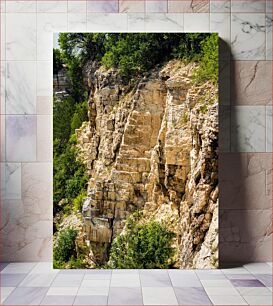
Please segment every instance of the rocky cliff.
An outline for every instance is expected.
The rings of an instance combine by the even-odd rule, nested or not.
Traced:
[[[172,60],[162,67],[158,67],[148,73],[132,87],[125,84],[115,69],[107,70],[93,62],[88,64],[85,70],[86,80],[90,92],[89,101],[89,122],[85,122],[76,132],[82,160],[86,163],[89,176],[88,195],[83,204],[84,230],[95,261],[103,263],[107,260],[109,247],[117,235],[123,231],[128,215],[137,210],[142,210],[144,219],[155,219],[163,222],[177,234],[175,245],[178,250],[175,267],[182,268],[207,268],[216,267],[218,263],[218,98],[217,87],[208,82],[201,85],[194,84],[193,79],[195,64],[186,65],[177,60]]]

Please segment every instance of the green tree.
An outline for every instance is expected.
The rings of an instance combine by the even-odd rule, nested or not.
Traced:
[[[170,267],[173,263],[172,259],[175,253],[175,251],[172,245],[175,234],[171,232],[163,225],[155,221],[151,221],[142,225],[133,218],[129,219],[126,228],[126,233],[116,237],[111,246],[109,262],[108,263],[110,268],[123,268],[156,269],[165,269]]]

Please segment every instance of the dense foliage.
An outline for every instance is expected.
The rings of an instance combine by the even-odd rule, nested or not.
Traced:
[[[118,68],[125,81],[131,81],[149,70],[155,66],[173,58],[179,58],[186,61],[195,61],[203,63],[200,68],[198,73],[203,74],[199,81],[204,81],[208,80],[217,81],[218,67],[218,37],[216,33],[208,34],[210,33],[60,33],[59,42],[63,53],[63,57],[67,65],[72,67],[74,62],[77,62],[78,67],[82,67],[89,60],[96,60],[107,67],[113,67]]]
[[[135,216],[132,216],[127,222],[126,233],[120,235],[113,241],[110,252],[109,265],[110,268],[130,268],[147,269],[165,269],[171,267],[172,263],[172,258],[176,252],[172,246],[172,245],[175,234],[171,232],[163,225],[155,221],[151,221],[144,224],[139,223]]]
[[[65,262],[69,261],[71,257],[76,255],[76,247],[75,240],[77,235],[77,231],[71,228],[67,228],[59,232],[58,238],[55,243],[53,252],[54,256],[54,268],[62,267]]]

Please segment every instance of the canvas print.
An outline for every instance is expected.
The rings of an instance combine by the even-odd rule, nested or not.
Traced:
[[[100,269],[165,269],[218,268],[218,60],[218,36],[214,33],[57,33],[53,54],[53,130],[54,178],[53,219],[54,237],[53,252],[54,268],[65,269],[81,268]]]

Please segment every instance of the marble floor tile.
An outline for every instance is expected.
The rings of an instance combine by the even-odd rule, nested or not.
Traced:
[[[222,296],[226,296],[239,295],[239,293],[235,288],[231,287],[206,287],[204,288],[206,292],[209,296],[215,296],[217,295]]]
[[[12,273],[14,274],[2,274],[0,275],[1,281],[1,286],[4,287],[15,287],[19,285],[24,279],[27,275],[22,273],[18,274]]]
[[[41,303],[41,305],[62,305],[60,306],[67,305],[73,305],[75,298],[75,296],[45,296]]]
[[[83,280],[110,280],[111,278],[111,274],[101,273],[102,274],[97,273],[91,274],[93,273],[88,274],[87,272],[84,276]]]
[[[38,115],[52,115],[53,111],[53,97],[51,96],[37,96],[36,103],[37,116]]]
[[[135,269],[115,269],[113,270],[105,270],[107,271],[111,271],[112,273],[112,275],[129,274],[128,275],[130,274],[131,275],[139,275],[139,270]]]
[[[226,279],[223,273],[219,270],[212,271],[210,270],[197,270],[196,273],[199,279],[202,280],[226,280]]]
[[[36,120],[36,116],[28,115],[7,115],[6,118],[6,160],[9,162],[29,162],[36,161],[36,127],[37,129]]]
[[[189,276],[185,275],[187,276],[180,275],[182,276],[174,275],[170,275],[171,282],[173,287],[202,287],[202,285],[199,279],[195,276],[196,277]]]
[[[96,32],[118,32],[127,31],[127,14],[123,14],[119,13],[120,14],[112,13],[88,13],[87,16],[87,31]]]
[[[209,15],[205,13],[188,13],[184,15],[184,31],[187,32],[209,32],[210,30],[210,28]]]
[[[232,152],[265,152],[265,106],[238,106],[232,108],[231,117],[231,148]]]
[[[268,288],[264,287],[236,287],[236,288],[242,296],[251,296],[268,295],[272,296],[272,293]]]
[[[44,0],[46,1],[37,1],[37,12],[40,13],[66,13],[67,11],[67,0],[65,2],[64,0],[60,1],[54,0],[56,1],[48,1]]]
[[[211,13],[210,16],[210,32],[217,32],[218,34],[219,39],[223,40],[226,44],[230,45],[230,14],[226,13]],[[227,50],[223,48],[221,48],[221,43],[219,47],[219,52],[222,59],[223,59],[223,53],[225,53],[225,57],[229,59],[230,54],[229,50]]]
[[[145,9],[145,1],[131,0],[119,0],[119,12],[122,13],[144,13]]]
[[[143,287],[142,289],[143,299],[144,305],[178,305],[178,302],[173,288],[171,287]]]
[[[1,43],[0,50],[1,52],[0,57],[1,61],[7,60],[6,59],[6,14],[1,11],[0,17],[1,33]],[[3,77],[1,80],[1,85],[2,87],[2,83],[4,79]],[[1,96],[1,100],[3,103],[4,99],[3,101]],[[1,65],[2,66],[4,66],[2,62]],[[3,113],[2,111],[1,109],[1,113]]]
[[[149,13],[167,13],[168,7],[168,1],[166,0],[157,1],[155,0],[150,0],[145,2],[146,4],[146,12]]]
[[[121,287],[117,288],[115,287],[111,287],[109,293],[108,301],[108,305],[141,305],[143,304],[141,292],[141,288],[139,287],[131,288],[133,287]]]
[[[50,287],[47,292],[46,295],[49,296],[74,296],[76,295],[78,291],[78,287]]]
[[[6,299],[15,288],[16,287],[2,287],[0,288],[1,290],[1,295],[0,293],[1,300],[1,304],[2,306],[5,299]]]
[[[236,279],[257,279],[254,276],[249,273],[250,274],[227,274],[225,275],[227,279],[231,279],[229,280]]]
[[[272,296],[259,295],[257,296],[244,296],[244,298],[249,305],[272,305]]]
[[[6,60],[36,60],[36,14],[34,13],[20,14],[22,13],[7,13],[6,16]]]
[[[181,1],[173,0],[169,0],[168,3],[168,12],[185,13],[209,13],[209,0],[185,0]]]
[[[93,279],[92,277],[94,276],[94,278],[97,276],[99,277],[102,276],[108,279],[109,278],[111,277],[112,271],[113,270],[107,269],[87,269],[85,272],[85,278],[88,279]],[[90,277],[90,278],[87,277],[91,276]]]
[[[44,297],[48,289],[46,288],[41,288],[37,287],[33,288],[25,288],[21,287],[13,290],[11,294],[5,299],[4,304],[5,305],[39,305]]]
[[[109,286],[101,287],[87,287],[81,286],[78,291],[77,295],[84,296],[98,296],[102,295],[103,296],[107,296],[109,292]]]
[[[256,278],[260,281],[266,286],[268,287],[272,287],[272,275],[268,274],[255,274],[255,278]]]
[[[272,275],[272,268],[265,263],[261,263],[258,262],[254,263],[245,264],[244,267],[245,268],[250,272],[254,274],[263,274]]]
[[[175,294],[177,298],[179,305],[211,305],[211,302],[203,288],[174,288]]]
[[[253,13],[264,13],[266,8],[266,0],[243,0],[237,1],[239,0],[231,0],[231,12]]]
[[[208,280],[201,280],[202,285],[205,287],[232,287],[232,285],[231,281],[230,281],[226,279],[210,279]]]
[[[143,271],[140,271],[140,278],[141,286],[144,287],[171,287],[171,283],[170,278],[167,272],[165,271],[160,272],[162,273],[154,272],[155,273],[148,271],[147,273],[144,269]]]
[[[74,305],[107,305],[107,296],[76,296],[75,300],[73,304]]]
[[[241,296],[231,295],[230,296],[228,295],[223,296],[219,295],[210,295],[209,297],[213,304],[214,305],[248,305],[245,300]]]
[[[12,62],[6,62],[6,85],[5,90],[6,100],[5,98],[6,106],[6,114],[17,115],[21,115],[36,114],[36,66],[35,62],[29,61],[27,62],[15,61]]]
[[[139,287],[140,285],[140,279],[139,275],[129,274],[112,274],[110,287]]]
[[[118,6],[119,8],[118,0],[100,0],[96,1],[92,0],[91,1],[87,1],[87,10],[88,12],[99,13],[118,13]]]
[[[174,13],[170,13],[166,14],[162,13],[152,14],[154,13],[145,14],[144,20],[145,22],[145,31],[152,32],[183,32],[183,15]]]
[[[49,287],[51,286],[53,281],[56,276],[55,272],[50,274],[28,274],[20,284],[19,286],[22,287]]]
[[[51,285],[53,287],[79,287],[81,284],[83,279],[83,275],[82,274],[76,275],[78,274],[71,276],[73,277],[67,277],[66,275],[58,274],[54,279],[54,280]]]
[[[59,269],[59,274],[62,275],[76,275],[76,274],[84,276],[86,272],[86,270],[82,269],[61,269],[60,271]]]
[[[1,272],[1,274],[18,274],[22,273],[24,274],[28,273],[33,269],[36,264],[37,263],[20,262],[22,263],[17,262],[19,263],[9,263]]]
[[[265,58],[266,37],[265,32],[265,14],[257,13],[258,14],[233,13],[231,16],[231,50],[233,57],[237,60],[264,60]]]
[[[88,280],[84,280],[82,281],[82,285],[80,286],[85,287],[92,287],[90,288],[99,287],[109,287],[110,285],[110,279],[101,279],[95,280],[97,279],[90,279]]]
[[[9,264],[7,263],[0,263],[0,272]]]
[[[53,269],[53,263],[51,262],[38,262],[30,272],[30,274],[50,274],[54,273],[56,274],[60,271],[57,269]]]
[[[86,0],[77,0],[73,1],[68,1],[68,13],[82,13],[86,12],[87,8],[87,5]]]
[[[235,279],[231,280],[231,282],[232,283],[234,287],[265,287],[264,284],[259,281],[260,280],[254,279],[255,280],[249,279],[250,280],[246,279]]]

